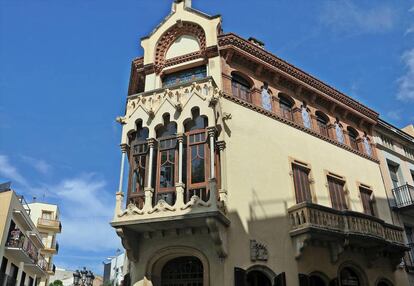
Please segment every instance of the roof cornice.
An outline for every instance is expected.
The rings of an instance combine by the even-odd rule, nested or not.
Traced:
[[[373,110],[364,105],[314,77],[291,64],[279,58],[273,54],[261,48],[256,46],[245,39],[233,33],[227,33],[218,36],[218,44],[221,49],[224,49],[230,46],[236,47],[260,60],[285,73],[327,95],[333,99],[353,109],[359,113],[367,117],[376,122],[378,121],[379,114]]]

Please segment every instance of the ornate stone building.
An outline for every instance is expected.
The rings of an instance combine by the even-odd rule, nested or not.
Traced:
[[[378,123],[378,113],[267,51],[263,43],[253,38],[246,40],[234,34],[222,32],[220,16],[210,16],[191,8],[191,1],[174,1],[171,13],[146,37],[141,39],[144,55],[133,60],[125,114],[117,120],[122,125],[120,186],[116,196],[116,207],[112,225],[122,240],[128,259],[124,265],[125,283],[129,285],[215,285],[236,286],[306,285],[379,286],[408,285],[407,275],[401,263],[407,249],[403,227],[394,224],[380,170],[376,147],[373,140],[373,129]],[[128,185],[123,188],[123,177],[128,175]]]

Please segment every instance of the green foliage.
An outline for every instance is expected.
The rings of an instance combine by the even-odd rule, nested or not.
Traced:
[[[50,286],[63,286],[63,282],[60,280],[57,280],[53,281],[53,282],[48,285]]]

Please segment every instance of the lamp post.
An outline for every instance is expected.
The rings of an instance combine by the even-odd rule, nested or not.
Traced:
[[[95,277],[92,271],[86,269],[86,267],[83,267],[83,268],[81,271],[77,270],[73,273],[73,282],[74,286],[92,286]]]

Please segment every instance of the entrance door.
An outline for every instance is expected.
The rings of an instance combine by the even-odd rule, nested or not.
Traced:
[[[267,276],[262,272],[257,270],[252,270],[254,271],[249,271],[247,275],[247,286],[272,286],[271,283],[271,282]]]
[[[203,266],[201,262],[198,258],[194,257],[181,257],[170,260],[166,263],[162,269],[161,276],[161,286],[203,286]]]

